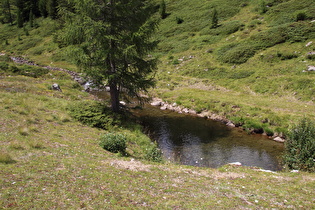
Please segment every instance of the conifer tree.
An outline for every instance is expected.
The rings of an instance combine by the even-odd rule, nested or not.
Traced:
[[[140,98],[139,91],[145,90],[154,85],[153,77],[148,76],[154,69],[156,65],[156,60],[148,57],[148,53],[156,46],[156,42],[152,41],[151,38],[157,26],[157,22],[152,17],[155,12],[155,6],[148,0],[105,0],[101,1],[95,0],[74,0],[74,13],[66,9],[62,9],[61,12],[65,18],[66,24],[64,29],[61,34],[61,38],[63,42],[72,45],[72,56],[76,62],[94,82],[102,83],[106,81],[110,88],[111,104],[112,109],[115,113],[119,111],[119,105],[120,93],[123,88],[128,96],[134,96]]]
[[[57,17],[57,0],[47,0],[46,9],[49,17],[53,18],[51,19],[56,19]]]
[[[166,10],[166,5],[164,0],[162,0],[160,4],[159,13],[160,13],[160,17],[163,19],[165,19],[167,17]]]
[[[22,11],[21,10],[23,9],[19,8],[17,10],[17,24],[18,28],[22,28],[23,26],[24,21],[23,20]]]
[[[11,4],[9,0],[2,0],[1,3],[1,9],[2,13],[1,18],[3,23],[10,23],[12,26],[13,22],[11,10]]]
[[[48,14],[46,4],[47,6],[47,1],[45,0],[39,0],[38,4],[39,12],[40,10],[40,15],[44,17],[47,17]]]
[[[217,28],[218,26],[218,13],[216,9],[217,8],[215,8],[212,13],[211,22],[211,28]]]

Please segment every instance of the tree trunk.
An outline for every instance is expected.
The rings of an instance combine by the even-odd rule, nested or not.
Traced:
[[[111,82],[110,86],[110,90],[111,104],[112,111],[117,113],[118,111],[119,113],[119,90],[117,88],[117,83],[115,82]]]

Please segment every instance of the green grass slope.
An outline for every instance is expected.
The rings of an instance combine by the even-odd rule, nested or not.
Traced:
[[[315,66],[314,55],[310,54],[315,51],[315,6],[314,2],[293,0],[281,1],[265,1],[262,8],[262,1],[252,1],[248,0],[240,1],[184,1],[166,1],[168,15],[166,19],[161,20],[159,33],[157,37],[161,40],[157,53],[162,58],[157,75],[158,87],[154,92],[160,97],[169,102],[175,102],[184,106],[195,109],[199,112],[206,110],[226,117],[235,122],[245,124],[254,124],[279,132],[303,116],[314,118],[314,104],[315,82],[314,71],[307,71],[309,66]],[[219,26],[211,29],[211,15],[215,7],[218,12]],[[178,24],[175,18],[181,18],[183,22]]]
[[[279,208],[310,209],[314,208],[314,202],[315,174],[301,172],[297,173],[281,172],[274,173],[262,171],[256,168],[225,166],[218,169],[201,168],[149,162],[143,159],[143,148],[147,148],[151,141],[141,133],[139,129],[131,127],[108,127],[109,131],[123,133],[127,138],[127,147],[128,157],[122,157],[103,150],[99,145],[99,136],[108,131],[89,127],[78,122],[69,115],[69,106],[81,102],[89,102],[94,98],[83,91],[66,73],[55,71],[50,71],[40,75],[22,76],[17,73],[1,71],[0,79],[0,206],[4,209],[159,209],[184,209]],[[57,83],[61,86],[62,92],[55,91],[50,88],[52,83]],[[24,69],[24,66],[16,65],[17,68]]]
[[[263,1],[243,0],[231,0],[227,1],[215,0],[200,1],[196,0],[166,1],[166,18],[161,19],[156,38],[160,40],[158,48],[153,54],[161,59],[156,76],[157,82],[157,88],[151,91],[151,96],[157,96],[168,102],[194,109],[198,112],[204,111],[220,115],[246,127],[258,126],[266,130],[270,133],[280,133],[304,116],[314,118],[314,94],[315,88],[314,71],[307,71],[310,66],[314,66],[315,36],[315,5],[312,1],[302,0],[267,0]],[[59,22],[48,19],[39,18],[35,20],[33,28],[26,22],[24,28],[19,29],[14,25],[0,25],[1,32],[0,36],[1,52],[8,54],[23,56],[40,64],[56,66],[76,71],[76,67],[72,65],[67,55],[65,48],[59,48],[55,34],[60,27]],[[218,28],[211,28],[211,20],[214,9],[218,11]]]
[[[256,168],[224,166],[218,169],[200,168],[148,162],[144,160],[144,150],[148,147],[149,139],[142,134],[139,127],[112,127],[111,131],[122,133],[128,137],[127,150],[129,157],[121,157],[103,150],[99,145],[99,136],[107,131],[89,127],[78,122],[69,115],[68,107],[82,101],[88,102],[94,99],[82,90],[66,73],[40,70],[11,63],[6,56],[0,55],[0,207],[6,209],[99,209],[247,209],[273,208],[314,209],[315,175],[310,173],[264,172]],[[314,65],[314,58],[306,53],[315,51],[314,42],[314,4],[310,1],[264,1],[268,6],[267,13],[261,13],[260,3],[252,0],[208,1],[182,0],[180,1],[166,1],[168,17],[162,20],[157,35],[161,41],[159,47],[155,53],[161,60],[157,74],[157,88],[150,93],[164,99],[199,111],[208,110],[242,123],[246,127],[261,126],[281,132],[281,130],[305,115],[314,118],[314,73],[302,71],[309,65]],[[54,33],[59,27],[57,23],[48,19],[35,19],[35,27],[16,28],[16,26],[0,25],[0,52],[9,55],[23,56],[39,64],[56,66],[72,70],[77,70],[69,61],[64,51],[54,42]],[[209,29],[212,8],[217,8],[219,16],[219,28]],[[53,91],[50,87],[54,83],[58,83],[64,92]],[[307,15],[305,20],[297,22],[295,17],[300,13]],[[181,24],[177,24],[176,18],[184,20]],[[314,43],[306,46],[310,41]]]

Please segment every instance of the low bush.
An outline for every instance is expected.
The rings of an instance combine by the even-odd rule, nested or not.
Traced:
[[[224,23],[218,27],[214,28],[204,28],[200,33],[200,35],[228,35],[233,33],[243,28],[244,26],[244,24],[240,21],[236,20],[232,20],[234,21],[231,21]]]
[[[294,53],[282,52],[277,52],[277,57],[281,59],[282,60],[289,60],[295,58],[299,57],[298,56],[298,55]]]
[[[122,134],[118,133],[107,133],[103,135],[102,135],[100,139],[100,146],[104,149],[113,153],[118,153],[118,152],[125,156],[126,152],[126,147],[127,149],[126,140],[126,136]]]
[[[25,65],[18,65],[10,64],[6,62],[0,62],[0,71],[5,72],[8,74],[13,75],[22,75],[30,77],[37,78],[42,76],[48,73],[50,71],[47,69],[35,66]]]
[[[117,115],[110,110],[110,109],[106,107],[106,105],[99,102],[93,101],[86,101],[82,102],[78,102],[71,105],[68,109],[70,113],[70,116],[86,125],[103,129],[108,129],[120,123],[118,115]]]
[[[243,42],[239,43],[235,43],[226,45],[218,49],[217,53],[218,57],[219,60],[224,63],[240,64],[244,63],[250,58],[255,55],[256,51],[260,48],[256,43],[250,42]]]
[[[6,71],[10,68],[9,67],[8,63],[4,62],[0,62],[0,70],[2,71]]]
[[[309,54],[305,57],[310,60],[315,60],[315,54]]]
[[[271,29],[264,31],[261,32],[250,37],[250,39],[258,44],[259,44],[260,48],[271,47],[277,44],[278,44],[282,43],[286,41],[288,37],[287,32],[287,26],[279,26],[275,27],[272,27]]]
[[[0,163],[9,164],[17,162],[13,159],[12,158],[9,154],[1,152],[0,153]]]
[[[295,126],[291,129],[289,133],[289,137],[285,144],[285,149],[284,162],[289,169],[293,169],[300,170],[315,172],[315,127],[314,122],[308,119],[304,119],[299,122],[299,124]]]
[[[149,161],[157,162],[161,162],[163,160],[162,156],[162,152],[161,151],[157,146],[155,143],[154,145],[148,148],[145,155],[145,159]]]

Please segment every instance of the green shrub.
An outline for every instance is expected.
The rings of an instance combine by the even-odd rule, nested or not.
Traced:
[[[6,153],[0,152],[0,163],[9,164],[17,162],[13,159],[12,159],[10,155]]]
[[[225,63],[240,64],[245,63],[248,59],[255,55],[256,51],[261,48],[254,43],[250,42],[242,42],[240,43],[235,43],[222,46],[224,47],[219,48],[217,52],[218,58],[220,61]]]
[[[95,101],[85,101],[83,102],[78,102],[71,105],[68,109],[70,113],[70,116],[84,124],[94,127],[105,129],[108,129],[120,123],[119,122],[118,115],[117,115],[110,111],[110,109],[105,106],[106,105]]]
[[[31,77],[37,78],[46,74],[50,71],[49,70],[44,68],[34,66],[26,65],[22,65],[17,67],[19,68],[18,74]]]
[[[296,16],[296,21],[303,21],[307,19],[307,15],[306,15],[305,11],[298,11],[295,16]]]
[[[11,56],[6,55],[2,55],[1,57],[0,55],[0,61],[3,61],[8,62],[12,61],[10,57]]]
[[[239,30],[244,27],[244,25],[241,21],[235,20],[227,22],[226,22],[221,25],[214,28],[204,28],[200,33],[200,35],[228,35],[238,31]]]
[[[294,53],[282,52],[277,52],[277,57],[281,59],[282,60],[289,60],[295,58],[299,57],[298,56],[298,55]]]
[[[176,23],[179,24],[183,23],[184,21],[182,18],[178,17],[176,17]]]
[[[126,145],[126,139],[125,135],[121,134],[111,133],[107,133],[100,137],[100,146],[104,149],[113,153],[117,153],[119,152],[123,155],[125,155],[127,146]]]
[[[305,57],[310,60],[315,60],[315,54],[309,54]]]
[[[0,62],[0,70],[5,71],[6,71],[10,68],[9,67],[8,63],[4,62]]]
[[[277,26],[279,27],[274,27],[268,30],[264,31],[261,32],[250,37],[250,39],[257,43],[258,43],[261,48],[267,47],[271,47],[277,44],[283,43],[284,42],[288,39],[287,30],[287,26]]]
[[[290,169],[294,169],[315,172],[315,127],[314,122],[308,119],[304,119],[299,122],[299,124],[292,128],[289,133],[289,137],[285,144],[285,150],[284,161],[286,165]]]
[[[155,143],[154,145],[148,148],[145,155],[145,159],[149,161],[157,162],[161,162],[163,160],[162,156],[162,152],[161,151],[157,146]]]

